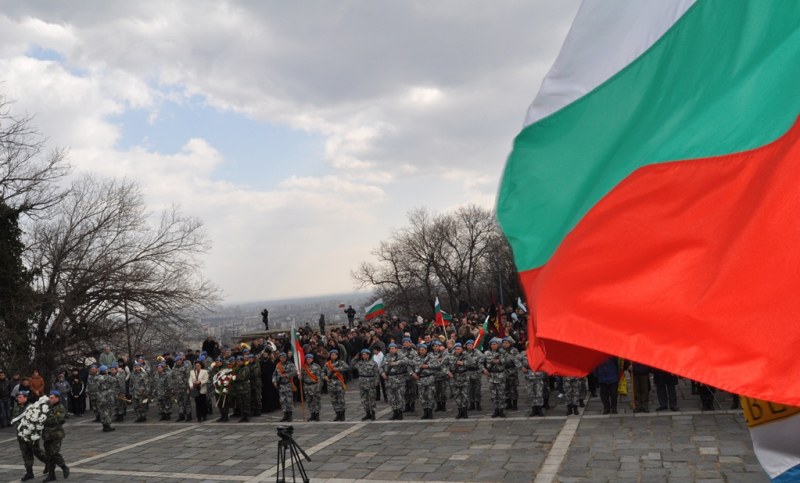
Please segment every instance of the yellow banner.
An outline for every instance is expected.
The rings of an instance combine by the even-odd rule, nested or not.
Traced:
[[[743,411],[748,427],[752,428],[756,426],[778,420],[800,413],[800,408],[741,396],[741,400]]]

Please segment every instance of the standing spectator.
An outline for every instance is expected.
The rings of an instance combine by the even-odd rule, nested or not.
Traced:
[[[117,358],[113,352],[111,352],[110,348],[107,344],[103,346],[103,351],[100,356],[98,362],[99,365],[104,365],[107,367],[111,367],[113,363],[117,362]]]
[[[208,335],[202,345],[202,351],[206,353],[212,360],[217,358],[220,354],[219,351],[219,347],[217,343],[213,339],[211,335]]]
[[[69,395],[71,387],[70,383],[66,379],[66,373],[67,372],[63,371],[57,375],[57,379],[52,388],[58,391],[60,395],[59,398],[60,403],[64,408],[64,412],[66,416],[70,413],[68,405],[69,401]]]
[[[10,426],[12,401],[11,392],[13,388],[10,381],[3,370],[0,370],[0,428]]]
[[[37,369],[34,369],[32,374],[29,379],[30,387],[31,394],[37,399],[43,396],[45,391],[45,382]]]
[[[70,393],[70,411],[75,415],[81,417],[84,415],[86,403],[85,384],[78,376],[73,376],[71,383]]]
[[[356,312],[356,311],[351,305],[343,312],[346,314],[348,321],[348,327],[352,329],[354,326],[354,320]]]
[[[632,376],[635,408],[633,412],[649,412],[650,377],[650,374],[652,370],[649,366],[639,363],[633,363],[631,371],[632,371]]]
[[[659,404],[657,411],[662,411],[668,409],[678,412],[676,386],[678,382],[677,376],[668,372],[657,369],[653,369],[653,381],[656,387],[657,396]]]
[[[324,334],[325,332],[325,318],[324,314],[320,314],[320,317],[318,322],[319,326],[319,330],[321,334]]]
[[[189,386],[195,401],[196,413],[198,422],[206,422],[208,409],[207,404],[207,394],[209,378],[209,373],[203,366],[202,362],[199,361],[194,364],[194,369],[191,371],[189,379]],[[189,415],[189,420],[192,418]]]
[[[617,395],[619,380],[619,362],[617,357],[609,357],[594,370],[594,375],[599,386],[601,401],[603,405],[603,410],[602,414],[617,414]]]

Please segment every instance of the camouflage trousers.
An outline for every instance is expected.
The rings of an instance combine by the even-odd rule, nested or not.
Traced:
[[[564,377],[563,382],[565,397],[565,403],[569,405],[577,405],[579,404],[581,388],[583,384],[583,378],[575,377]]]
[[[491,401],[493,405],[493,409],[504,409],[506,400],[505,385],[505,381],[501,380],[491,381],[490,379],[489,386],[489,390]]]
[[[344,411],[346,410],[345,401],[345,393],[344,389],[339,381],[333,378],[328,384],[329,394],[331,399],[331,403],[333,408],[335,412]]]
[[[184,414],[187,418],[191,419],[192,414],[191,403],[191,399],[186,389],[181,389],[183,390],[178,390],[175,397],[177,410],[179,415]]]
[[[435,402],[435,382],[434,377],[430,376],[428,377],[424,377],[418,380],[418,385],[419,397],[422,408],[427,409],[433,409]]]
[[[235,407],[242,416],[250,416],[250,400],[249,387],[247,390],[234,393]],[[281,399],[281,406],[283,407],[283,401]],[[282,399],[283,396],[279,394],[280,398]]]
[[[313,384],[309,385],[304,385],[304,396],[309,412],[314,413],[320,413],[321,407],[321,389],[320,391],[321,384]]]
[[[469,375],[468,396],[468,401],[471,403],[479,403],[481,398],[481,389],[482,381],[480,373],[475,371]]]
[[[447,401],[447,394],[446,392],[448,383],[448,379],[446,378],[436,378],[434,386],[435,398],[436,403],[443,403]]]
[[[29,467],[33,466],[34,456],[45,464],[47,460],[45,454],[41,449],[38,442],[30,443],[24,441],[19,437],[17,438],[23,461],[25,466]]]
[[[386,385],[387,399],[393,410],[400,410],[404,409],[405,399],[406,382],[404,376],[389,376]]]
[[[280,405],[283,412],[293,412],[293,392],[291,383],[279,385],[279,395]],[[252,406],[250,409],[252,410]]]
[[[46,468],[53,468],[56,466],[64,467],[65,463],[64,459],[60,452],[62,441],[63,438],[57,438],[43,441],[44,453],[46,461],[45,462]]]
[[[506,387],[505,385],[506,398],[512,400],[518,400],[518,388],[519,382],[518,375],[515,368],[513,372],[509,371],[506,371]]]
[[[105,425],[110,423],[112,419],[112,415],[114,407],[114,401],[106,398],[102,398],[97,401],[97,410],[100,417],[101,423]]]
[[[460,409],[467,407],[468,399],[469,379],[458,375],[453,378],[452,385],[453,394],[456,406]]]
[[[545,373],[528,371],[525,376],[525,380],[528,388],[529,404],[531,406],[544,406]]]
[[[405,400],[407,403],[411,403],[415,402],[418,398],[419,394],[417,382],[412,377],[408,376],[405,382]]]
[[[252,411],[257,414],[261,414],[262,400],[261,402],[262,389],[262,385],[260,381],[255,383],[251,382],[251,401],[250,403]]]
[[[114,416],[121,416],[125,414],[127,407],[127,403],[123,400],[119,398],[125,398],[125,394],[119,394],[115,397],[114,404]]]
[[[159,413],[162,414],[171,415],[172,411],[172,398],[168,395],[162,395],[157,397],[157,404],[159,409]]]
[[[132,400],[133,410],[137,417],[137,418],[141,418],[145,417],[149,408],[149,404],[143,402],[145,395],[133,395]]]
[[[374,411],[376,407],[376,398],[375,389],[371,384],[372,379],[368,379],[369,384],[361,384],[359,388],[360,394],[360,398],[362,406],[366,412]]]

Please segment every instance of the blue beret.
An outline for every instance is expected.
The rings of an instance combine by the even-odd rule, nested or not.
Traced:
[[[19,390],[18,393],[18,395],[22,395],[27,397],[29,395],[29,391],[27,390]]]
[[[305,355],[305,359],[314,359],[315,357],[316,356],[312,353],[309,353]]]
[[[441,342],[438,340],[434,340],[431,345],[437,346],[441,345]]]
[[[106,372],[108,369],[108,367],[104,365],[102,365],[98,368],[100,372]]]
[[[495,337],[490,340],[490,344],[494,344],[495,343],[499,344],[503,341],[499,338]]]
[[[232,356],[233,357],[228,358],[227,363],[234,363],[236,360],[236,358]]]
[[[198,357],[197,361],[199,362],[203,362],[206,358],[207,357],[203,354],[202,354]]]
[[[138,362],[136,362],[132,365],[134,365],[134,367],[142,367],[142,364]]]
[[[243,354],[247,354],[251,352],[247,349],[244,349],[243,352]]]
[[[61,395],[60,391],[53,389],[55,390],[51,390],[49,394],[51,396],[56,396],[61,397]]]
[[[457,347],[461,348],[462,346],[463,345],[459,342],[457,342],[454,344],[454,348]]]
[[[243,361],[244,359],[244,357],[240,355],[236,357],[236,361]]]
[[[404,337],[402,341],[403,343],[408,342],[412,342],[411,338],[409,337]]]
[[[473,344],[476,342],[472,339],[470,339],[466,341],[466,345]]]
[[[361,354],[371,354],[370,350],[365,348],[360,351]]]
[[[329,352],[329,354],[334,354],[334,353],[338,355],[338,350],[336,349],[331,349]]]
[[[113,362],[111,366],[111,368],[119,368],[119,364],[117,362]]]
[[[255,357],[255,355],[251,353],[252,354],[248,354],[245,356],[249,359],[254,359]]]
[[[427,351],[428,347],[426,344],[422,343],[420,345],[419,343],[418,349],[426,349]]]
[[[157,365],[157,367],[163,368],[167,367],[165,363],[162,362]]]
[[[507,336],[502,339],[504,343],[505,342],[509,342],[513,343],[513,339],[509,336]]]
[[[288,357],[286,352],[280,352],[279,355],[279,357]]]
[[[95,364],[93,364],[89,367],[92,368],[97,368],[99,367]]]
[[[393,342],[388,345],[388,348],[397,348],[397,345]]]

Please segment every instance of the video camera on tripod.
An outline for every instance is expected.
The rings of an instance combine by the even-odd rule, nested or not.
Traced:
[[[310,457],[304,451],[293,438],[294,427],[286,425],[277,427],[277,433],[280,438],[278,445],[278,455],[277,464],[278,470],[276,474],[276,483],[286,483],[286,454],[288,448],[290,459],[290,465],[292,468],[292,481],[295,482],[295,465],[298,469],[299,476],[302,478],[303,483],[308,483],[310,482],[303,465],[300,455],[302,455],[306,460],[311,461]]]

